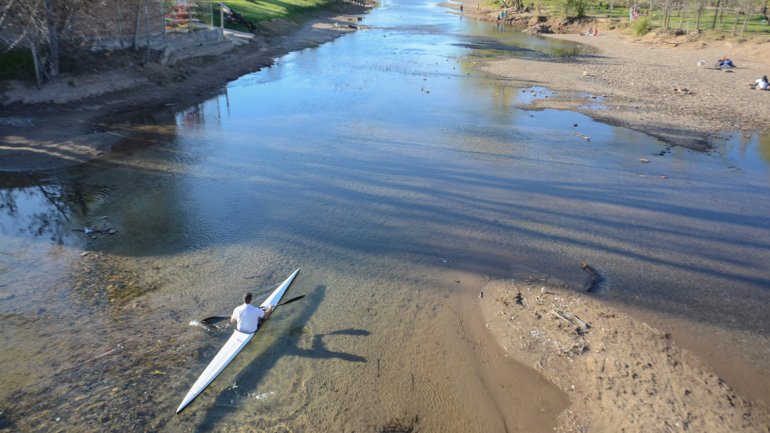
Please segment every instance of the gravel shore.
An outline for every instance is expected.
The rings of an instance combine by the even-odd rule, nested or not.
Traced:
[[[580,56],[572,62],[555,62],[517,58],[488,61],[480,65],[481,69],[503,78],[508,85],[524,88],[539,86],[555,91],[555,97],[535,99],[527,108],[545,108],[568,109],[582,112],[597,120],[641,131],[660,138],[669,143],[706,151],[713,140],[740,131],[767,131],[770,126],[770,92],[751,89],[750,84],[763,75],[770,74],[770,43],[717,41],[711,42],[693,41],[671,38],[684,43],[667,42],[653,35],[644,40],[633,40],[616,33],[601,33],[601,36],[582,36],[578,34],[547,36],[582,43],[593,47],[594,53]],[[725,70],[714,68],[716,60],[726,55],[736,63],[736,68]]]

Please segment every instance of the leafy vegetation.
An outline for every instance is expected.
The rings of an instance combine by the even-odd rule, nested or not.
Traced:
[[[531,12],[540,11],[543,15],[583,18],[607,19],[620,23],[628,23],[634,32],[641,31],[645,33],[657,28],[665,31],[708,32],[728,36],[732,35],[746,37],[758,36],[763,37],[770,36],[770,24],[768,24],[768,0],[647,0],[643,1],[633,0],[516,0],[488,0],[485,5],[495,8],[504,7],[506,3],[512,8],[517,4],[522,4]],[[631,6],[638,12],[638,17],[635,21],[630,20]],[[644,23],[633,25],[644,18],[648,20]]]
[[[648,17],[642,17],[632,22],[630,27],[633,35],[639,37],[649,33],[652,28]]]
[[[15,79],[27,77],[34,74],[34,68],[33,59],[30,50],[13,50],[6,52],[0,51],[0,79]]]

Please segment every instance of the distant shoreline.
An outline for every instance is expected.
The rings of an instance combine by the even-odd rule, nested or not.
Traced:
[[[669,35],[650,34],[640,39],[633,39],[619,32],[603,30],[608,24],[598,20],[592,26],[602,29],[599,36],[583,36],[577,33],[587,30],[575,26],[575,33],[541,35],[545,37],[577,42],[593,47],[598,54],[581,55],[571,62],[511,58],[483,61],[476,68],[503,78],[500,84],[525,89],[540,85],[557,93],[549,98],[536,98],[530,103],[519,107],[531,109],[566,109],[583,113],[599,121],[640,131],[660,139],[671,145],[702,151],[710,151],[715,140],[723,139],[735,133],[770,132],[770,92],[751,89],[749,85],[762,76],[770,74],[770,43],[755,41],[715,41],[694,39],[675,44],[665,43]],[[495,11],[476,8],[477,1],[464,2],[464,16],[488,21]],[[727,55],[737,64],[736,68],[723,70],[714,67],[716,60]],[[446,4],[456,9],[458,4]]]

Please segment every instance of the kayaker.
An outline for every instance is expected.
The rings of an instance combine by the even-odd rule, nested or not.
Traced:
[[[234,309],[233,313],[230,320],[236,327],[238,331],[246,333],[254,333],[262,321],[268,318],[274,307],[270,307],[264,310],[260,307],[251,306],[252,296],[251,292],[244,295],[244,304]]]

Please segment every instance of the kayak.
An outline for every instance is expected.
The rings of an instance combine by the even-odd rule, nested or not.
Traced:
[[[177,415],[198,396],[226,367],[246,345],[253,337],[256,333],[246,333],[235,330],[233,334],[209,364],[191,388],[176,411]],[[297,269],[282,283],[276,288],[260,306],[264,308],[277,305],[300,270]],[[264,322],[258,327],[257,332],[264,326]]]

